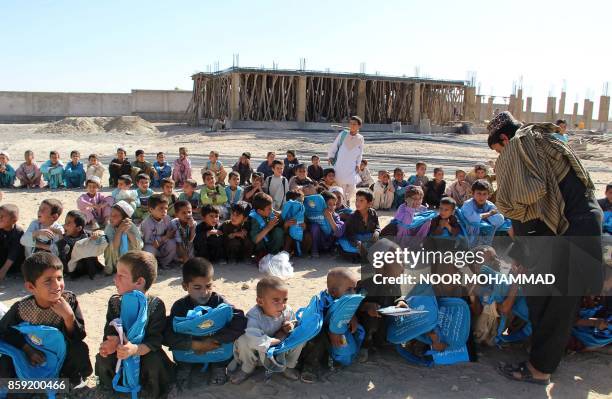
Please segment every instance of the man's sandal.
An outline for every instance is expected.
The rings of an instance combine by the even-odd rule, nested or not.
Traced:
[[[516,364],[500,364],[497,369],[500,374],[513,381],[526,382],[541,385],[547,385],[551,383],[550,378],[542,379],[538,379],[534,378],[531,372],[527,366],[527,362],[523,362]],[[520,377],[516,377],[515,373],[519,373]]]

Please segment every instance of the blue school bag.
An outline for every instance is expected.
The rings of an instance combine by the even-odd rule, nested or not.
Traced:
[[[337,240],[337,242],[340,247],[344,252],[354,254],[359,254],[359,251],[357,247],[351,244],[351,243],[346,237],[342,237]],[[361,234],[357,234],[354,238],[358,241],[367,241],[372,238],[372,234],[368,233]]]
[[[605,211],[604,213],[603,228],[603,232],[605,233],[612,234],[612,211]]]
[[[324,216],[324,210],[328,207],[323,197],[319,193],[314,195],[306,196],[304,199],[305,217],[308,222],[312,224],[317,224],[320,226],[321,230],[325,236],[329,236],[332,232],[332,229],[328,222]]]
[[[124,334],[124,343],[126,340],[134,344],[140,344],[144,339],[145,333],[145,329],[148,319],[148,303],[145,294],[140,291],[135,290],[122,295],[121,299],[120,318],[113,320],[122,326]],[[121,361],[121,365],[112,382],[114,390],[121,393],[130,393],[133,399],[137,398],[137,394],[141,390],[140,381],[140,356],[135,355]]]
[[[12,358],[17,378],[21,380],[42,379],[53,379],[58,378],[66,356],[67,350],[65,338],[61,331],[54,327],[42,325],[33,325],[27,322],[23,322],[13,327],[25,336],[26,343],[45,354],[45,362],[39,366],[35,366],[31,365],[23,350],[17,348],[5,342],[0,340],[0,354],[9,356]],[[48,391],[47,393],[49,398],[55,398],[55,391]],[[5,397],[7,392],[0,388],[0,397]]]
[[[299,201],[293,200],[288,200],[283,206],[281,217],[283,220],[296,219],[296,224],[289,227],[289,236],[296,241],[296,245],[298,256],[302,255],[301,254],[301,248],[300,243],[303,239],[303,235],[304,231],[301,225],[304,223],[305,213],[305,208],[303,204]]]
[[[322,302],[318,295],[314,295],[311,299],[307,307],[299,309],[296,314],[298,324],[284,340],[280,344],[270,347],[267,351],[264,366],[270,372],[274,372],[283,371],[286,367],[286,362],[284,354],[302,344],[304,344],[319,334],[323,325],[323,309]]]
[[[249,218],[250,218],[255,222],[258,224],[261,229],[265,228],[267,223],[261,215],[257,213],[255,209],[252,209],[249,214]],[[264,241],[267,242],[269,241],[268,235],[264,236]]]
[[[422,313],[397,317],[392,317],[388,328],[387,339],[390,343],[395,343],[397,352],[409,362],[425,366],[446,365],[469,361],[469,356],[466,343],[469,336],[470,324],[470,308],[461,298],[442,298],[436,299],[430,286],[425,286],[425,292],[429,291],[431,295],[419,296],[412,296],[405,299],[409,307],[418,310],[427,310],[427,313]],[[425,353],[431,356],[432,360],[422,359],[405,350],[400,344],[415,339],[427,344],[432,345],[431,339],[425,334],[433,329],[447,346],[445,350],[441,352],[430,350]]]
[[[349,325],[350,321],[355,314],[364,298],[362,295],[355,294],[351,295],[345,295],[335,300],[326,292],[323,293],[330,298],[332,302],[326,313],[325,322],[328,326],[328,331],[334,334],[344,335],[346,344],[340,347],[331,346],[330,351],[331,358],[335,361],[345,366],[350,365],[355,359],[357,355],[365,337],[365,330],[360,324],[354,333],[350,332]]]
[[[599,330],[593,327],[581,326],[576,326],[572,328],[572,335],[582,342],[587,348],[597,348],[606,346],[612,343],[612,329],[610,326],[612,322],[612,316],[607,316],[608,327],[603,330]],[[586,319],[594,317],[602,309],[602,305],[591,308],[583,308],[579,310],[580,319]]]
[[[519,330],[507,335],[503,334],[507,327],[507,321],[505,316],[501,317],[496,338],[495,339],[497,345],[507,343],[523,341],[531,335],[532,330],[526,298],[520,294],[520,289],[516,297],[512,310],[513,314],[526,322],[524,326]],[[506,284],[497,284],[493,286],[490,294],[479,298],[483,304],[502,303],[507,296],[510,286]],[[481,266],[481,273],[492,274],[500,274],[486,265]]]
[[[227,325],[232,320],[233,314],[233,308],[227,304],[223,303],[217,307],[213,308],[206,306],[198,306],[188,312],[185,317],[174,317],[172,322],[173,326],[173,330],[177,333],[186,334],[197,337],[212,336]],[[233,358],[233,343],[225,343],[215,350],[207,352],[203,354],[197,354],[192,350],[176,350],[172,351],[174,360],[189,363],[200,363],[204,365],[202,371],[206,370],[209,363],[221,362]]]
[[[434,210],[428,210],[421,212],[415,213],[412,222],[408,224],[403,223],[395,218],[390,221],[390,223],[409,230],[418,229],[428,221],[433,219],[438,216],[438,212]]]

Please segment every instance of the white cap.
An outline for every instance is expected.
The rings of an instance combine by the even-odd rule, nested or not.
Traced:
[[[131,218],[134,212],[134,211],[133,207],[123,200],[121,200],[116,203],[113,206],[119,207],[129,218]]]
[[[93,182],[97,184],[99,188],[100,186],[101,188],[101,179],[97,176],[93,176],[89,178],[88,177],[87,182]]]

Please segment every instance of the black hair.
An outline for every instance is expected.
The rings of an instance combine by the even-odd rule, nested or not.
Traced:
[[[283,162],[277,159],[276,159],[272,162],[271,167],[273,170],[276,165],[284,165]]]
[[[509,139],[513,138],[518,130],[523,125],[518,121],[508,121],[505,125],[498,129],[494,132],[490,134],[487,140],[488,145],[491,149],[494,144],[502,144],[503,140],[501,137],[502,134],[506,135]]]
[[[132,184],[132,178],[128,175],[122,175],[118,177],[118,181],[122,181],[129,186],[130,185]]]
[[[143,155],[144,154],[144,150],[140,149],[138,149],[137,151],[136,149],[135,156],[138,157],[139,155]]]
[[[373,194],[370,190],[366,190],[362,189],[356,192],[356,197],[359,196],[360,196],[366,199],[368,203],[369,202],[372,202],[374,198],[373,195]]]
[[[184,200],[180,200],[174,203],[174,208],[175,214],[176,214],[183,208],[191,205],[189,201]]]
[[[161,204],[164,204],[168,205],[169,203],[168,199],[164,196],[160,194],[153,194],[155,195],[150,196],[148,201],[148,205],[149,209],[154,209]]]
[[[80,157],[80,152],[77,150],[72,150],[70,153],[70,155],[71,159],[73,155],[76,155]]]
[[[481,180],[476,180],[472,185],[471,190],[472,188],[472,192],[481,191],[485,191],[489,192],[490,188],[490,186],[489,182],[483,179],[479,179]]]
[[[252,204],[254,209],[258,210],[262,210],[266,208],[267,206],[272,205],[273,201],[272,197],[267,194],[261,192],[257,192],[253,197]]]
[[[245,201],[238,201],[237,203],[233,204],[232,203],[231,211],[234,213],[238,213],[246,217],[248,217],[250,212],[252,208],[251,204]]]
[[[320,194],[326,202],[331,199],[337,199],[337,198],[334,193],[331,192],[326,190],[327,191],[322,191]]]
[[[168,177],[161,179],[161,187],[162,187],[168,184],[172,184],[174,186],[175,183],[173,179],[169,177]]]
[[[239,173],[235,171],[231,171],[230,173],[229,171],[228,177],[228,181],[233,177],[237,177],[238,179],[240,178],[240,174]]]
[[[22,273],[25,281],[35,284],[37,279],[48,269],[63,270],[63,265],[60,259],[56,256],[49,252],[36,252],[27,258],[22,265]]]
[[[323,170],[323,176],[326,177],[331,173],[334,173],[335,175],[335,171],[334,168],[327,168]]]
[[[79,227],[84,228],[86,224],[86,217],[81,211],[77,210],[71,210],[66,214],[66,218],[71,217],[73,220],[76,226]]]
[[[216,206],[209,204],[205,204],[201,209],[201,213],[202,217],[206,217],[209,214],[214,213],[219,214],[220,212],[219,208]]]
[[[564,124],[567,125],[567,121],[564,119],[558,119],[555,123],[558,127],[560,124]]]
[[[434,175],[439,172],[443,172],[443,168],[441,167],[437,167],[433,169],[433,171]]]
[[[403,172],[402,168],[398,167],[397,167],[393,170],[393,174],[397,173],[398,172],[404,173]]]
[[[191,258],[184,263],[182,267],[182,275],[183,283],[185,284],[189,283],[198,277],[202,277],[206,278],[214,275],[214,270],[213,266],[210,261],[204,258],[200,257]]]
[[[136,178],[137,183],[141,181],[142,180],[146,180],[150,181],[150,176],[146,174],[138,174]]]
[[[288,191],[285,196],[286,201],[292,200],[296,200],[302,198],[303,194],[301,192],[294,190],[290,191]]]
[[[608,183],[606,186],[606,188],[605,192],[606,192],[610,190],[612,190],[612,183]]]

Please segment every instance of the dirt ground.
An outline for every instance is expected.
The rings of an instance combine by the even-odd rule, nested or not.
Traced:
[[[494,367],[498,361],[523,360],[526,356],[525,349],[504,350],[481,348],[479,362],[448,367],[420,368],[407,364],[392,349],[374,353],[369,362],[325,374],[321,382],[309,385],[297,382],[290,382],[276,375],[266,384],[262,372],[240,386],[213,387],[202,384],[182,396],[197,398],[224,398],[230,396],[250,398],[434,398],[451,396],[455,398],[516,397],[541,398],[595,398],[612,397],[612,357],[599,354],[574,354],[566,356],[548,388],[511,382],[496,373]],[[275,151],[283,157],[286,150],[295,148],[300,159],[308,163],[312,154],[324,155],[334,136],[333,132],[275,131],[232,131],[216,133],[181,125],[157,124],[160,133],[133,134],[117,133],[96,133],[90,134],[37,132],[38,124],[0,125],[0,149],[11,154],[11,164],[16,167],[22,162],[24,150],[32,149],[39,164],[46,160],[50,149],[58,150],[65,161],[72,149],[80,150],[83,158],[94,151],[106,166],[119,146],[126,148],[132,160],[135,149],[143,149],[151,163],[157,151],[165,151],[171,163],[178,155],[178,148],[185,145],[189,150],[196,178],[200,181],[199,171],[213,149],[221,152],[221,161],[230,168],[243,151],[251,151],[254,169],[262,161],[268,151]],[[447,181],[452,181],[457,168],[468,169],[476,163],[495,159],[496,154],[487,147],[485,135],[466,136],[377,133],[364,133],[366,143],[365,158],[369,160],[372,173],[381,168],[402,167],[408,175],[413,173],[416,160],[424,160],[428,165],[428,176],[436,165],[444,168]],[[92,362],[101,340],[108,298],[116,291],[111,278],[99,276],[93,281],[86,278],[67,282],[67,289],[77,292],[84,313]],[[288,281],[290,287],[289,304],[295,309],[306,304],[311,296],[325,288],[325,275],[330,268],[338,266],[356,267],[330,255],[317,259],[294,259],[295,276]],[[255,284],[261,276],[252,264],[217,265],[215,290],[224,295],[236,306],[247,311],[255,302]],[[4,190],[4,203],[19,204],[21,215],[19,222],[24,228],[34,219],[40,201],[50,196],[63,200],[65,211],[76,208],[76,199],[83,192],[68,190],[50,192],[46,190]],[[612,180],[612,168],[608,156],[612,152],[609,144],[598,144],[587,150],[592,156],[584,162],[592,174],[599,196],[603,195],[604,185]],[[150,293],[161,297],[168,308],[184,294],[178,270],[161,272]],[[19,277],[9,277],[0,283],[0,301],[8,306],[27,294]],[[383,212],[383,223],[387,223],[392,214]]]

